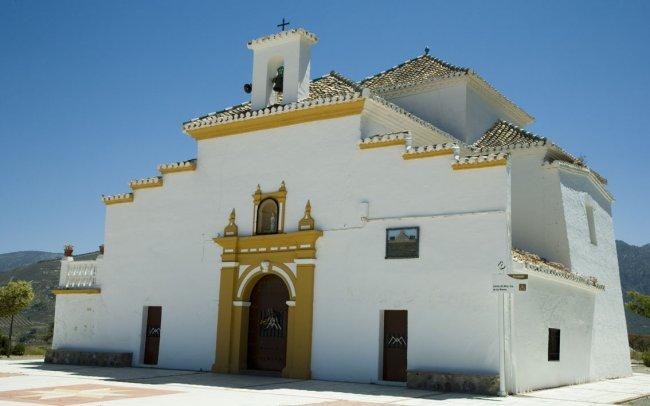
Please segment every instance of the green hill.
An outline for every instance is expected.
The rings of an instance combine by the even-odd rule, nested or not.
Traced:
[[[39,262],[45,260],[61,258],[63,254],[41,251],[20,251],[16,252],[12,252],[3,254],[0,254],[0,273]]]
[[[624,296],[624,300],[628,300],[625,294],[626,291],[634,290],[646,295],[650,295],[650,243],[643,246],[634,246],[618,240],[616,241],[622,288]],[[628,311],[626,311],[626,316],[629,333],[650,335],[650,319],[642,317]]]
[[[54,296],[50,291],[58,285],[61,255],[39,251],[24,251],[14,253],[0,254],[0,286],[12,280],[23,280],[32,281],[35,293],[35,298],[31,306],[15,320],[16,337],[29,344],[40,344],[47,335],[54,316]],[[650,294],[650,243],[639,247],[620,241],[616,241],[622,286],[623,292],[635,290],[644,294]],[[626,315],[629,333],[644,334],[650,334],[650,320],[635,315],[626,311]],[[98,252],[75,256],[75,260],[88,260],[97,258]],[[8,327],[7,320],[0,319],[0,331],[6,332]],[[13,263],[20,263],[15,269],[2,272],[3,267]],[[24,264],[31,259],[30,263]]]
[[[40,344],[45,340],[54,317],[54,307],[55,299],[51,290],[57,286],[59,279],[60,259],[47,259],[19,267],[13,270],[0,273],[0,286],[14,280],[22,280],[31,281],[35,295],[33,302],[15,321],[14,328],[14,336],[21,341],[30,344]],[[98,252],[74,256],[78,260],[96,259]],[[0,332],[7,335],[9,319],[0,319]],[[58,258],[62,256],[57,253]]]

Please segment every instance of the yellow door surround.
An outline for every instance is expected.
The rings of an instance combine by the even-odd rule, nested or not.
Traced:
[[[303,216],[300,222],[301,231],[264,235],[238,236],[234,210],[231,214],[223,236],[214,238],[214,242],[222,248],[217,333],[215,360],[212,368],[215,373],[238,373],[247,367],[248,320],[251,293],[255,283],[265,275],[274,274],[280,277],[289,291],[286,365],[281,375],[288,378],[307,379],[311,377],[311,357],[314,278],[316,251],[316,240],[322,235],[322,231],[314,229],[310,203],[308,202]]]

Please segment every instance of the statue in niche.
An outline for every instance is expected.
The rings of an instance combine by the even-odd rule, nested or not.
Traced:
[[[256,234],[274,234],[278,232],[278,204],[273,198],[269,198],[262,201],[258,207],[257,226]]]

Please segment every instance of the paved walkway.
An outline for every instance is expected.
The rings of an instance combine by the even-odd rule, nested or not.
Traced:
[[[407,389],[402,387],[319,381],[304,381],[269,377],[215,374],[202,372],[136,368],[109,368],[70,366],[43,364],[41,360],[1,360],[0,365],[0,405],[70,405],[87,404],[116,406],[125,405],[189,405],[193,406],[210,405],[270,405],[375,406],[383,404],[420,406],[449,404],[454,405],[493,405],[497,403],[505,405],[579,405],[615,403],[650,395],[650,374],[639,374],[626,378],[533,392],[525,395],[498,398]]]

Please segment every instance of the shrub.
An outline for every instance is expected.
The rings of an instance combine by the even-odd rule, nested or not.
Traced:
[[[47,348],[42,346],[38,346],[30,345],[31,346],[27,346],[25,351],[25,355],[39,355],[43,356],[47,353]]]
[[[630,347],[637,351],[643,352],[650,349],[650,335],[629,334],[628,336]]]
[[[7,351],[9,347],[9,341],[8,337],[4,336],[5,335],[0,334],[0,356],[4,356],[7,355]]]
[[[642,355],[642,358],[643,362],[646,367],[650,367],[650,350],[646,350]]]
[[[20,356],[25,354],[25,345],[21,343],[17,343],[12,349],[11,354],[14,355],[18,355]]]

